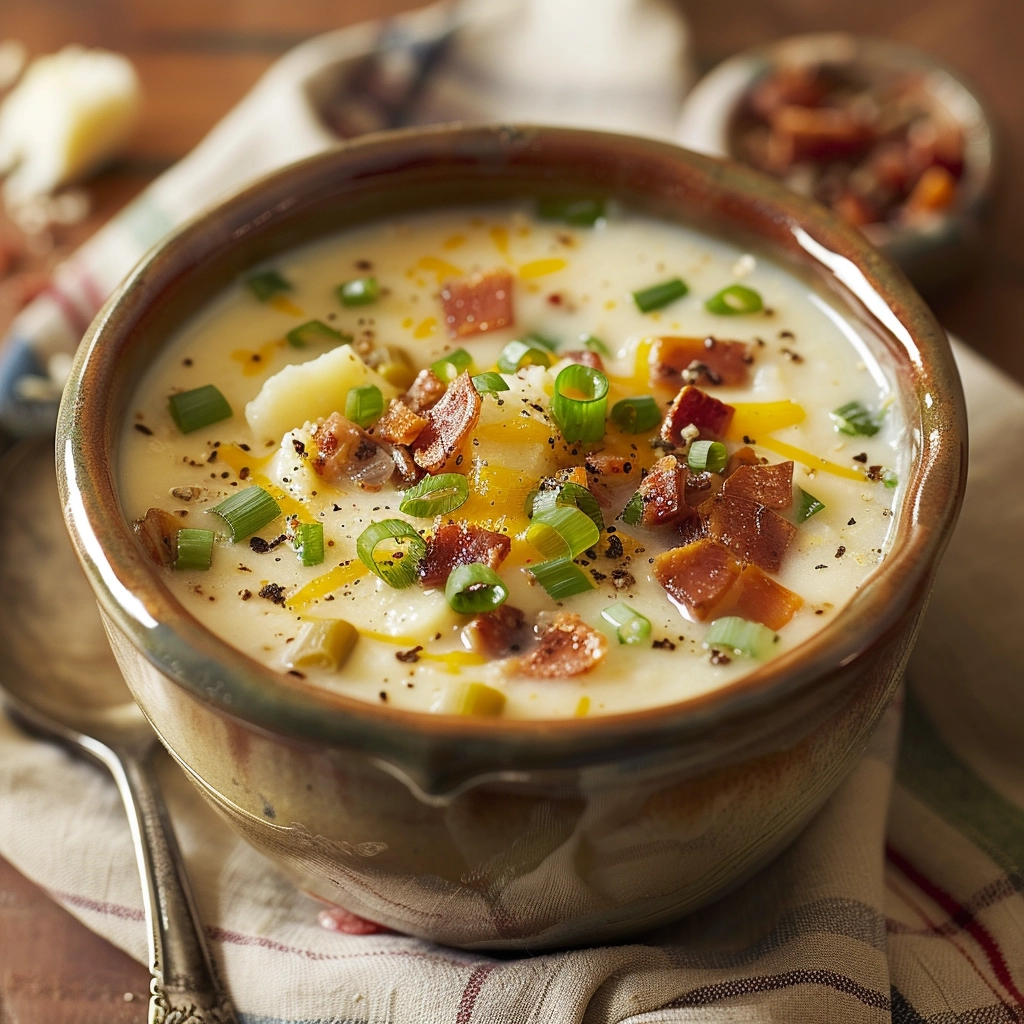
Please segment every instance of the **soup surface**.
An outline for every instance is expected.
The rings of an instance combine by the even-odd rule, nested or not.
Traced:
[[[804,640],[836,615],[885,555],[908,447],[896,390],[853,325],[803,283],[766,260],[694,231],[594,202],[440,210],[372,224],[288,253],[229,288],[179,332],[141,382],[124,429],[119,472],[124,511],[180,601],[217,635],[273,669],[357,698],[420,711],[552,718],[604,714],[667,704],[722,686]]]

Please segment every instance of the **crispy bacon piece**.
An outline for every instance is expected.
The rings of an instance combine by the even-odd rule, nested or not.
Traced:
[[[669,409],[661,426],[660,435],[663,441],[678,445],[682,443],[682,430],[691,424],[699,428],[702,439],[718,439],[724,435],[735,412],[735,408],[720,401],[691,385],[687,385],[680,390]]]
[[[172,566],[177,558],[177,535],[181,525],[181,520],[171,512],[155,507],[147,510],[145,516],[134,523],[134,531],[146,552],[157,565]]]
[[[462,638],[465,645],[472,651],[484,654],[492,658],[504,657],[519,650],[524,640],[525,615],[520,609],[505,604],[493,611],[474,616],[462,629]]]
[[[427,424],[428,420],[410,408],[402,399],[393,399],[386,411],[376,424],[376,433],[387,442],[394,444],[410,445],[416,438]]]
[[[751,91],[749,101],[752,108],[767,120],[776,111],[786,105],[796,105],[806,107],[817,107],[832,87],[820,67],[813,65],[783,65],[761,80]]]
[[[450,461],[459,463],[463,446],[468,440],[479,418],[482,402],[468,371],[459,375],[448,387],[443,397],[427,413],[427,424],[418,435],[411,447],[413,456],[418,465],[432,474],[443,472]]]
[[[723,484],[722,475],[708,471],[700,473],[690,473],[687,477],[685,483],[685,498],[688,505],[696,508],[721,491]]]
[[[753,361],[749,346],[744,342],[721,340],[710,337],[680,337],[670,336],[657,338],[652,347],[650,359],[650,379],[652,385],[661,385],[677,389],[687,384],[746,386],[749,378],[749,366]]]
[[[714,540],[702,539],[657,555],[654,561],[655,576],[673,600],[684,608],[689,616],[698,621],[707,621],[725,604],[727,596],[741,574],[741,565],[728,548]]]
[[[523,674],[537,678],[552,679],[574,677],[585,673],[596,667],[606,655],[608,643],[606,637],[586,624],[577,614],[561,612],[554,616],[540,634],[538,647],[520,659],[518,668]]]
[[[810,108],[794,105],[783,105],[772,116],[772,162],[782,170],[797,162],[810,159],[835,159],[852,156],[864,151],[876,138],[871,126],[859,118],[855,111],[849,108],[833,107]]]
[[[804,603],[802,598],[768,576],[755,564],[747,564],[742,570],[738,584],[734,609],[735,613],[747,619],[759,622],[774,630],[781,629]]]
[[[511,541],[509,537],[466,522],[441,525],[427,541],[427,551],[418,568],[419,577],[425,587],[432,588],[444,586],[456,566],[478,562],[497,570],[511,550]]]
[[[726,477],[730,476],[741,466],[753,466],[760,465],[761,461],[752,448],[748,446],[742,446],[733,453],[729,458],[725,473]]]
[[[935,165],[924,171],[908,197],[904,207],[904,215],[910,219],[945,209],[952,204],[956,196],[956,178],[944,167]]]
[[[446,385],[431,369],[425,368],[419,372],[407,391],[400,399],[415,413],[422,413],[436,404],[445,393]]]
[[[690,472],[674,455],[667,455],[657,461],[638,487],[642,501],[641,524],[645,526],[655,526],[673,522],[696,513],[685,501],[685,487]]]
[[[406,446],[389,444],[385,443],[383,446],[393,461],[398,480],[396,485],[402,490],[412,486],[426,475],[424,470],[417,466]]]
[[[445,283],[442,287],[440,294],[445,316],[445,321],[450,337],[457,338],[507,327],[514,323],[513,302],[513,279],[510,271],[499,269],[467,278]]]
[[[365,490],[378,492],[394,471],[394,464],[388,451],[379,445],[360,428],[340,414],[335,412],[313,429],[312,438],[316,447],[316,453],[310,461],[314,472],[330,483],[346,479]]]
[[[581,364],[597,370],[604,371],[604,365],[599,353],[584,349],[582,350],[571,350],[564,353],[563,358],[567,359],[571,362]]]
[[[742,465],[725,481],[724,490],[726,494],[746,498],[773,509],[785,509],[791,507],[793,500],[793,475],[794,463],[790,461],[771,465]]]
[[[727,547],[744,562],[753,562],[769,572],[778,572],[796,532],[796,527],[765,506],[755,501],[722,492],[706,502],[699,508],[709,536]]]

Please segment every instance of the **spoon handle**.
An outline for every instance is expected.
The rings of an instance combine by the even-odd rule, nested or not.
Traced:
[[[147,752],[119,749],[111,768],[121,794],[130,823],[141,879],[149,936],[150,969],[152,974],[149,1024],[238,1024],[229,996],[219,982],[202,929],[178,844],[163,800],[153,779]]]

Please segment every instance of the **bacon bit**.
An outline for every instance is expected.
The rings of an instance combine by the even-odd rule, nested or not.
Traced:
[[[415,462],[407,447],[400,445],[388,445],[386,449],[394,462],[395,470],[399,477],[398,486],[403,489],[411,487],[426,474]]]
[[[424,587],[433,588],[444,586],[450,574],[457,566],[474,563],[483,563],[496,571],[509,553],[511,546],[510,538],[502,534],[492,532],[471,523],[460,522],[441,525],[427,542],[427,551],[418,568],[420,579]]]
[[[168,511],[158,508],[149,508],[143,518],[134,523],[134,532],[148,555],[157,565],[172,566],[177,559],[177,537],[180,527],[178,518]]]
[[[445,393],[446,385],[431,369],[427,368],[420,371],[407,391],[401,398],[405,405],[416,413],[422,413],[436,404]]]
[[[580,364],[604,372],[604,365],[599,353],[584,349],[585,350],[571,350],[562,354],[563,358],[569,360],[570,362]]]
[[[431,473],[442,473],[450,461],[460,459],[462,446],[467,442],[479,418],[482,402],[468,371],[462,373],[448,387],[443,397],[428,413],[428,422],[411,447],[414,459],[418,465]]]
[[[761,464],[760,460],[752,448],[748,446],[743,446],[733,453],[729,458],[726,469],[725,476],[729,477],[741,466],[756,466]]]
[[[773,465],[745,465],[740,467],[725,481],[724,490],[727,494],[749,499],[773,509],[785,509],[791,507],[793,500],[793,475],[794,463],[790,461]]]
[[[393,400],[376,425],[376,433],[385,440],[393,444],[411,445],[427,424],[428,420],[411,409],[402,399],[398,398]]]
[[[907,219],[911,219],[942,210],[951,205],[956,197],[956,178],[944,167],[935,165],[925,170],[913,188],[904,206],[904,214]]]
[[[670,337],[655,338],[650,355],[650,384],[678,389],[686,384],[745,386],[749,379],[749,365],[753,361],[749,346],[744,342],[719,340],[712,337]]]
[[[686,479],[685,486],[685,500],[689,506],[697,507],[722,490],[723,482],[721,475],[708,471],[697,474],[689,474]]]
[[[518,667],[523,674],[537,678],[553,679],[574,677],[585,673],[596,667],[606,655],[608,643],[604,635],[590,627],[577,614],[563,612],[556,614],[539,636],[539,646],[529,654],[520,659]]]
[[[727,429],[735,412],[734,407],[721,402],[692,385],[687,385],[679,391],[663,421],[659,435],[663,441],[676,445],[683,445],[682,431],[692,423],[700,430],[702,439],[716,439],[722,437]]]
[[[514,321],[512,298],[513,290],[513,278],[509,271],[500,269],[486,273],[473,275],[467,279],[448,282],[443,285],[440,294],[449,335],[454,338],[501,329],[512,325]]]
[[[723,604],[730,590],[741,575],[741,564],[726,547],[714,540],[703,539],[659,554],[654,561],[655,576],[673,600],[684,607],[690,616],[699,621],[705,621],[712,617]]]
[[[745,561],[753,562],[770,572],[779,571],[787,551],[797,531],[796,527],[765,506],[755,501],[722,492],[700,506],[700,513],[706,524],[708,535],[732,550],[737,556]]]
[[[768,576],[756,565],[749,564],[743,567],[737,589],[735,612],[745,618],[759,622],[774,630],[780,630],[804,604],[803,599]]]
[[[503,657],[520,649],[522,639],[521,634],[525,625],[525,614],[519,609],[506,604],[493,611],[474,616],[463,628],[461,634],[464,644],[469,650],[495,658]]]
[[[672,454],[658,460],[637,488],[642,500],[641,525],[654,526],[674,522],[683,517],[695,514],[686,502],[684,492],[689,470]]]
[[[355,424],[336,412],[314,428],[312,436],[317,451],[310,463],[315,472],[329,483],[347,479],[366,491],[379,491],[394,471],[394,465],[388,452]]]
[[[776,152],[774,156],[785,168],[796,162],[811,159],[835,159],[858,153],[873,141],[873,133],[869,125],[863,122],[849,109],[831,107],[809,108],[793,105],[786,105],[777,110],[771,118]]]

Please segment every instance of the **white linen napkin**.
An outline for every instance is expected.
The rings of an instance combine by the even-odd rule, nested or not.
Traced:
[[[229,832],[168,760],[161,776],[215,952],[245,1024],[610,1022],[749,1021],[980,1022],[1024,1019],[1024,716],[1022,712],[1024,582],[1017,545],[1022,532],[1024,451],[1013,440],[1024,430],[1024,391],[961,345],[956,350],[968,397],[973,457],[967,503],[909,671],[909,698],[888,712],[864,757],[795,844],[767,869],[715,905],[630,944],[518,958],[458,952],[394,934],[342,935],[317,926],[318,905],[301,895],[271,864]],[[470,6],[440,5],[388,26],[365,26],[312,40],[283,58],[196,151],[169,172],[72,259],[55,286],[58,295],[26,312],[0,375],[17,399],[13,368],[44,375],[47,357],[77,342],[71,309],[83,321],[148,243],[193,210],[248,175],[330,144],[323,116],[350,132],[357,126],[412,118],[481,101],[472,70],[490,26],[512,40],[509,25],[530,23],[540,3],[483,1]],[[141,961],[147,956],[141,899],[128,830],[114,787],[103,773],[54,747],[29,739],[0,717],[0,853],[92,928]],[[619,18],[620,29],[667,13],[661,4],[637,2],[624,22],[627,0],[579,1],[564,7]],[[648,103],[644,85],[633,123],[647,132],[665,132],[672,119]],[[669,91],[685,81],[685,71],[666,75]],[[594,39],[615,47],[607,22]],[[16,420],[22,407],[14,401],[4,411]],[[342,103],[326,103],[347,82]],[[659,61],[678,51],[666,46],[656,51]]]

